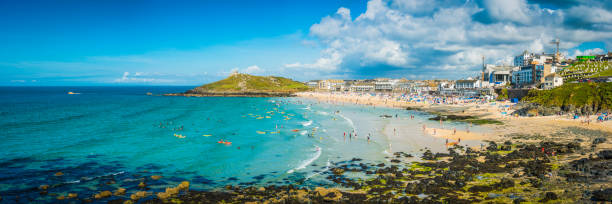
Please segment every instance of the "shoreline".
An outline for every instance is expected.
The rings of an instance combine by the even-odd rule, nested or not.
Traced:
[[[451,129],[435,128],[426,128],[432,137],[443,137],[473,139],[492,141],[501,141],[505,139],[504,135],[515,133],[518,134],[553,133],[555,129],[570,127],[577,127],[612,133],[612,121],[585,123],[581,121],[588,120],[595,121],[596,116],[584,117],[579,120],[572,119],[569,115],[553,116],[517,117],[502,113],[511,111],[513,104],[509,102],[497,102],[480,104],[476,103],[444,104],[433,104],[425,102],[414,102],[398,101],[392,97],[387,97],[373,96],[366,94],[341,94],[310,92],[300,92],[295,95],[304,98],[309,98],[334,104],[343,104],[347,103],[371,106],[376,107],[383,107],[422,111],[426,113],[435,114],[442,113],[446,115],[469,116],[473,116],[484,119],[491,119],[503,122],[503,125],[485,124],[479,126],[489,127],[493,131],[489,133],[468,132],[466,131],[457,129],[457,134],[448,134]],[[433,134],[434,129],[437,134]]]
[[[53,192],[54,185],[41,185],[34,193],[49,196],[57,202],[88,202],[165,203],[169,202],[240,203],[315,203],[332,202],[349,203],[372,202],[438,203],[451,202],[465,203],[480,202],[505,203],[519,202],[576,202],[581,203],[609,199],[612,194],[610,182],[611,169],[603,168],[612,164],[612,140],[610,132],[605,131],[609,123],[596,123],[580,126],[579,121],[554,116],[538,117],[507,117],[497,112],[508,111],[503,103],[445,105],[417,104],[405,107],[399,102],[376,98],[369,101],[364,99],[364,103],[372,103],[359,108],[368,109],[382,107],[398,108],[397,111],[405,111],[409,107],[428,113],[439,112],[461,115],[475,114],[479,117],[503,120],[503,125],[474,125],[467,133],[468,122],[445,122],[438,127],[437,121],[425,120],[427,127],[422,130],[417,121],[407,126],[411,120],[404,118],[383,120],[385,125],[380,132],[391,141],[402,141],[398,144],[444,144],[447,137],[450,143],[461,138],[461,143],[447,147],[449,151],[439,152],[434,148],[425,148],[416,155],[406,153],[394,142],[386,161],[369,161],[360,154],[330,163],[329,169],[320,172],[320,176],[336,187],[319,184],[304,187],[301,180],[283,184],[245,184],[229,185],[209,190],[188,190],[200,184],[196,179],[179,183],[166,182],[163,173],[143,171],[134,176],[134,184],[128,191],[113,183],[108,183],[94,195],[88,193],[81,195]],[[394,132],[418,132],[419,137],[404,137]],[[324,94],[321,98],[337,105],[344,103]],[[487,147],[468,144],[474,140],[488,141]],[[369,121],[354,121],[357,128]],[[485,127],[491,132],[480,132],[478,126]],[[146,186],[167,187],[165,191],[158,188],[152,189]],[[356,179],[354,175],[367,175],[362,179]],[[365,132],[360,132],[360,140],[364,140]],[[457,127],[457,133],[453,133],[451,127]],[[108,177],[114,182],[115,176]]]

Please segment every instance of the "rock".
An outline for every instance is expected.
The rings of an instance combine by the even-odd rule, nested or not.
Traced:
[[[162,200],[165,200],[171,197],[171,195],[165,192],[159,192],[158,194],[157,192],[157,197]]]
[[[144,191],[139,191],[135,193],[134,192],[131,196],[130,194],[130,199],[133,200],[138,200],[143,198],[147,196],[148,192]]]
[[[542,202],[546,202],[552,200],[557,200],[558,198],[557,194],[553,192],[546,192],[543,199],[542,198]]]
[[[323,200],[330,202],[339,202],[342,197],[342,193],[337,189],[332,188],[328,189],[320,187],[316,187],[314,191],[315,191],[316,195],[317,195],[323,198]]]
[[[64,200],[65,198],[66,197],[62,195],[55,198],[58,200]]]
[[[594,191],[592,195],[591,200],[596,201],[612,201],[612,188],[608,188],[603,190],[598,190]]]
[[[308,197],[308,192],[304,190],[297,190],[295,193],[295,197],[296,197],[299,203],[309,203],[310,201],[310,199]]]
[[[112,192],[108,191],[103,191],[99,193],[94,195],[95,200],[96,199],[100,199],[112,196]]]
[[[344,169],[338,168],[333,168],[331,169],[334,174],[337,175],[342,175],[344,173]]]
[[[54,174],[54,176],[59,177],[59,176],[63,176],[64,174],[62,172],[58,172]]]
[[[124,188],[118,188],[114,193],[115,196],[124,195],[126,193],[126,189]]]
[[[430,150],[427,150],[423,153],[422,158],[422,159],[427,160],[434,160],[436,159],[434,155]]]
[[[72,199],[77,197],[79,195],[75,193],[69,193],[68,196],[69,199]]]
[[[522,198],[518,198],[513,200],[513,204],[519,204],[524,202],[528,202],[524,199]]]
[[[39,188],[41,190],[47,190],[49,187],[49,185],[40,185]]]
[[[156,180],[158,180],[162,178],[162,176],[158,175],[153,175],[152,174],[151,179]]]
[[[176,187],[180,190],[189,190],[189,185],[191,184],[187,181],[184,181],[182,182]]]
[[[612,159],[612,150],[603,150],[597,153],[597,154],[599,158],[606,159],[606,160],[608,159]]]
[[[592,144],[596,145],[597,144],[603,143],[607,141],[607,139],[602,137],[598,137],[600,138],[595,138],[592,143]]]

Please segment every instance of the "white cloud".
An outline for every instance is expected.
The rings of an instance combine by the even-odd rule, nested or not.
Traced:
[[[353,20],[350,16],[351,12],[345,8],[339,8],[335,14],[325,17],[310,27],[310,35],[319,41],[323,48],[319,58],[310,62],[296,62],[285,64],[284,69],[313,72],[323,75],[346,74],[355,76],[376,74],[380,76],[388,73],[411,74],[434,74],[449,77],[455,76],[453,70],[464,72],[468,70],[474,71],[479,70],[482,62],[482,56],[486,56],[486,63],[510,64],[512,56],[526,50],[533,52],[553,52],[553,46],[549,41],[560,37],[562,49],[567,49],[588,41],[603,41],[609,44],[612,40],[612,32],[602,29],[591,30],[571,28],[564,18],[578,12],[578,8],[560,9],[541,8],[539,4],[530,4],[524,0],[484,0],[481,5],[471,0],[460,4],[443,0],[429,1],[397,0],[370,0],[367,4],[367,9]],[[605,20],[612,21],[608,10],[596,9],[594,13],[584,14],[590,23],[604,24]],[[419,11],[424,1],[430,5]]]
[[[592,55],[605,54],[605,51],[599,48],[595,48],[591,49],[588,49],[583,51],[577,50],[576,50],[568,57],[575,58],[577,56]]]
[[[256,65],[252,65],[242,69],[241,69],[237,67],[233,68],[228,72],[221,72],[220,75],[225,76],[235,72],[249,74],[256,75],[260,75],[265,73],[265,70]]]
[[[525,0],[485,0],[484,3],[486,9],[490,16],[498,20],[503,21],[505,20],[520,23],[527,24],[531,20],[527,13],[529,10],[527,4]]]

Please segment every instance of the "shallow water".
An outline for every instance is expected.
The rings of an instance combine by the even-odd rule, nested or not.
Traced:
[[[190,180],[194,189],[214,189],[228,184],[237,185],[299,184],[304,185],[334,185],[325,179],[326,170],[354,158],[360,158],[372,163],[383,162],[390,151],[387,146],[392,141],[382,133],[389,123],[401,123],[419,129],[421,123],[433,123],[426,120],[428,115],[395,109],[321,103],[312,100],[297,98],[266,98],[178,97],[146,96],[147,91],[156,94],[182,92],[192,87],[0,87],[0,140],[0,156],[0,195],[4,200],[24,202],[41,201],[50,201],[57,195],[65,195],[69,192],[77,192],[82,199],[102,190],[113,190],[119,187],[128,188],[128,193],[137,191],[139,182],[144,178],[150,191],[160,191],[183,180]],[[40,196],[37,188],[43,184],[51,185],[48,195]],[[417,148],[406,145],[401,151],[418,152]],[[398,115],[398,118],[380,118],[381,114]],[[161,180],[147,179],[152,175],[163,175]],[[417,116],[412,122],[403,121],[412,114]],[[217,143],[220,139],[231,141],[231,145]],[[67,95],[68,91],[82,93],[77,95]],[[371,135],[371,143],[366,142],[366,135]],[[62,172],[64,176],[53,176],[58,172]]]

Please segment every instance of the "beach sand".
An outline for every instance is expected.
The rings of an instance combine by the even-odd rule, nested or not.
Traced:
[[[398,101],[395,97],[387,96],[372,96],[368,94],[344,94],[313,92],[302,92],[297,94],[300,97],[309,98],[338,105],[347,104],[358,104],[379,107],[386,107],[406,109],[407,108],[419,110],[432,113],[440,113],[464,116],[475,116],[484,119],[493,119],[503,122],[503,125],[486,124],[481,126],[491,130],[490,132],[484,132],[472,131],[468,132],[464,129],[457,129],[457,133],[453,134],[453,129],[437,127],[428,127],[425,132],[431,136],[445,140],[447,138],[453,142],[461,138],[462,142],[471,140],[476,141],[499,141],[514,140],[508,135],[540,135],[543,137],[553,137],[558,132],[572,127],[612,133],[612,121],[598,122],[594,122],[597,116],[592,116],[588,118],[583,117],[576,120],[572,119],[570,115],[554,116],[516,117],[508,115],[502,112],[511,113],[513,104],[509,102],[478,103],[434,104],[426,102],[414,102]],[[416,138],[412,139],[398,139],[401,140],[410,140],[403,144],[411,143],[424,144],[424,141],[439,143],[439,141],[429,141],[425,138]],[[390,136],[388,131],[385,133],[391,138],[396,138],[393,134],[391,126],[386,129],[391,129]],[[593,121],[588,124],[583,122],[586,119]],[[577,138],[562,138],[565,140],[572,140]],[[395,128],[403,128],[396,125]],[[413,130],[401,130],[404,131],[415,131]]]

